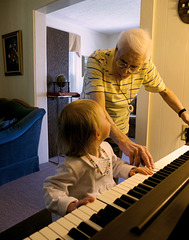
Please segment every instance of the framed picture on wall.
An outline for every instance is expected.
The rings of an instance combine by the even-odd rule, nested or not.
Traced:
[[[2,35],[3,50],[4,60],[4,71],[6,76],[15,75],[22,75],[23,73],[23,59],[22,40],[22,32],[23,31],[19,30],[8,34]]]

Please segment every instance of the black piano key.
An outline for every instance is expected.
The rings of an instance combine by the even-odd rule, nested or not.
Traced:
[[[166,173],[161,171],[156,172],[157,174],[165,178],[170,175],[170,173]]]
[[[177,159],[172,162],[173,163],[180,164],[181,167],[185,162],[186,164],[186,161]]]
[[[162,169],[157,172],[166,176],[169,176],[170,174],[170,172],[165,170],[166,169]]]
[[[125,209],[128,209],[126,208],[130,207],[131,204],[130,204],[126,202],[120,198],[118,198],[114,201],[114,205],[115,204]]]
[[[122,211],[116,208],[111,205],[108,204],[104,209],[105,211],[109,212],[112,216],[112,217],[116,218],[115,217],[119,216],[122,212]]]
[[[184,155],[189,156],[189,151],[188,151],[183,154]]]
[[[131,190],[128,191],[130,192],[126,193],[136,198],[140,199],[140,198],[144,195],[140,193],[135,191],[136,190],[131,189]]]
[[[162,169],[164,169],[170,172],[171,173],[175,171],[176,170],[170,167],[166,166]]]
[[[182,155],[177,159],[185,160],[183,161],[188,161],[188,156],[184,155]]]
[[[157,172],[157,173],[154,174],[153,177],[159,179],[161,181],[166,178],[166,177],[162,175]]]
[[[77,229],[76,228],[72,228],[68,233],[69,236],[75,240],[85,240],[89,239],[89,238]]]
[[[172,166],[174,166],[178,168],[182,165],[176,162],[172,162],[171,165]]]
[[[169,167],[170,167],[176,170],[177,170],[178,167],[173,165],[173,163],[172,165],[171,163],[166,166]]]
[[[136,200],[128,195],[123,194],[120,198],[121,199],[128,203],[133,204],[137,201],[138,200]]]
[[[103,218],[104,224],[107,224],[112,221],[115,217],[112,215],[110,214],[112,213],[110,213],[104,209],[100,209],[102,210],[99,210],[98,215],[101,216],[102,220]]]
[[[148,179],[147,179],[143,181],[143,183],[152,187],[154,187],[158,184]]]
[[[85,222],[81,222],[78,226],[77,228],[83,232],[87,235],[91,237],[97,233],[97,230],[93,228],[86,223]]]
[[[154,188],[152,187],[141,183],[140,182],[137,186],[142,189],[147,190],[145,191],[149,191]]]
[[[99,213],[95,214],[97,213],[93,214],[90,218],[91,221],[104,228],[106,225],[107,224],[100,215],[97,214]]]
[[[147,191],[143,189],[139,188],[141,187],[136,186],[132,189],[142,194],[143,195],[147,193]]]
[[[178,160],[174,160],[172,163],[182,166],[184,163],[184,162]]]
[[[159,183],[162,181],[158,179],[152,176],[153,177],[149,177],[148,180],[152,181],[158,184]]]
[[[189,156],[189,150],[187,151],[182,155],[184,155]]]
[[[179,163],[182,165],[186,162],[185,160],[177,159],[173,161]]]

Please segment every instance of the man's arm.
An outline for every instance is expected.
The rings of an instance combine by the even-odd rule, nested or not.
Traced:
[[[166,89],[164,91],[160,92],[161,97],[162,97],[167,104],[178,114],[180,110],[182,110],[184,108],[177,96],[176,96],[172,90],[166,87]],[[187,124],[189,125],[189,115],[186,111],[181,114],[181,116],[182,120]]]
[[[130,161],[130,164],[133,164],[135,161],[135,165],[138,166],[140,162],[150,168],[154,168],[154,165],[152,157],[148,150],[145,146],[142,146],[132,142],[117,126],[113,121],[109,114],[108,113],[105,108],[105,97],[103,92],[92,92],[94,93],[90,93],[90,99],[97,101],[102,108],[104,109],[106,116],[111,124],[111,129],[110,136],[113,140],[125,154],[129,157]]]

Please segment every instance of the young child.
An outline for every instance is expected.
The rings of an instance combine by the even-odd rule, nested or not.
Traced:
[[[47,178],[44,183],[44,196],[47,209],[63,217],[67,213],[72,211],[80,206],[93,201],[97,196],[110,189],[116,185],[112,177],[118,178],[119,177],[127,178],[138,172],[145,174],[153,174],[147,167],[135,167],[130,165],[126,162],[115,155],[110,145],[104,141],[109,135],[111,126],[105,115],[103,110],[98,103],[92,100],[80,99],[67,105],[62,111],[59,118],[58,147],[61,153],[66,155],[66,160],[57,167],[57,175]]]

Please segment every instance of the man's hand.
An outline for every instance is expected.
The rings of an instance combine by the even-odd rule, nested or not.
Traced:
[[[68,206],[67,209],[67,213],[69,213],[83,205],[85,205],[90,202],[92,202],[96,199],[91,196],[89,196],[81,200],[75,202],[71,202]]]
[[[119,143],[119,148],[128,156],[130,160],[130,164],[133,165],[133,162],[137,167],[140,163],[144,166],[149,167],[147,168],[152,169],[154,168],[154,164],[153,159],[150,153],[147,148],[147,147],[140,145],[137,144],[132,142],[127,136],[125,136],[125,140],[120,142]]]

